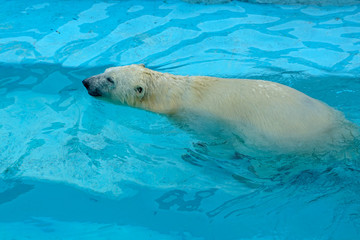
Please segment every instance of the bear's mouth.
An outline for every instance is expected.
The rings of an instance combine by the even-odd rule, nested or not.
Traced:
[[[100,92],[96,89],[93,91],[88,90],[89,95],[93,96],[94,97],[98,97],[102,96]]]

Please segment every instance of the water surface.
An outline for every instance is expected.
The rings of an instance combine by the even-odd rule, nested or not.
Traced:
[[[233,152],[222,155],[221,146],[199,140],[197,136],[179,128],[161,115],[99,101],[89,96],[81,83],[82,79],[103,72],[105,67],[141,63],[152,69],[173,74],[266,79],[291,86],[342,111],[349,120],[360,126],[360,6],[301,6],[259,5],[237,2],[219,5],[194,5],[177,1],[85,1],[74,4],[69,1],[16,1],[3,1],[0,19],[0,239],[287,239],[356,239],[360,237],[360,171],[359,158],[351,159],[342,158],[326,165],[304,164],[299,172],[290,163],[271,167],[271,178],[261,178],[255,174],[250,157]]]

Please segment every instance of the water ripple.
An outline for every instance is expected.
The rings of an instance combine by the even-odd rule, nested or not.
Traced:
[[[88,222],[88,215],[70,216],[75,209],[91,214],[87,209],[94,209],[99,213],[89,225],[78,224],[85,228],[91,226],[106,228],[107,224],[133,224],[128,229],[147,229],[157,236],[171,232],[182,233],[174,239],[192,239],[196,237],[210,239],[260,238],[299,239],[353,239],[359,235],[360,224],[359,177],[360,172],[359,143],[351,150],[355,157],[344,156],[337,159],[293,157],[274,158],[270,156],[254,157],[236,151],[223,139],[201,139],[198,135],[186,131],[163,116],[131,108],[116,106],[90,98],[81,84],[81,80],[104,71],[109,66],[142,63],[155,70],[177,74],[259,78],[286,84],[317,98],[342,111],[354,123],[360,125],[360,57],[359,53],[360,25],[359,5],[337,7],[257,5],[236,1],[222,5],[193,5],[179,1],[125,1],[95,2],[86,0],[75,4],[66,1],[34,2],[32,6],[27,2],[20,1],[15,5],[3,0],[2,7],[6,15],[0,15],[0,207],[2,212],[0,230],[26,225],[32,229],[51,232],[71,221]],[[82,197],[85,189],[100,197],[69,198],[69,208],[59,208],[65,196],[72,196],[76,190],[66,184],[80,188]],[[32,210],[30,204],[41,200],[48,208]],[[49,185],[41,183],[27,184],[21,182],[30,179],[48,181]],[[33,215],[52,217],[60,221],[32,219]],[[104,209],[108,211],[108,216],[101,215]],[[7,222],[9,218],[22,223]],[[126,232],[127,227],[116,231]],[[109,199],[115,199],[108,207]]]
[[[275,5],[263,5],[259,8],[251,4],[236,2],[224,5],[192,5],[183,2],[173,1],[168,3],[152,2],[140,2],[136,4],[129,2],[105,3],[100,2],[90,5],[87,1],[75,8],[70,8],[63,12],[63,17],[57,19],[54,25],[40,24],[42,13],[46,12],[47,19],[57,18],[56,8],[65,9],[65,2],[62,7],[56,2],[24,8],[15,18],[4,19],[1,26],[6,30],[1,35],[0,61],[16,63],[25,62],[36,62],[38,58],[49,63],[62,64],[70,67],[103,65],[123,65],[142,62],[151,66],[162,66],[169,65],[167,69],[173,69],[182,74],[201,74],[196,70],[205,66],[200,62],[205,62],[211,71],[206,75],[218,75],[222,74],[220,65],[227,66],[228,75],[253,75],[252,68],[270,65],[273,69],[284,68],[306,72],[313,75],[336,74],[345,72],[353,76],[359,76],[359,17],[357,5],[340,7],[322,6],[295,6],[279,7]],[[291,50],[292,54],[277,57],[278,61],[273,61],[271,57],[278,52]],[[262,49],[261,58],[249,54],[249,49]],[[222,51],[233,53],[234,57],[230,59],[223,58]],[[209,54],[209,49],[219,49],[219,51]],[[27,20],[30,14],[34,18],[30,21]],[[217,59],[224,59],[224,63],[219,63]],[[17,26],[23,17],[22,26]],[[312,51],[319,48],[323,52]],[[266,71],[265,67],[260,71]],[[332,56],[326,58],[321,56]]]

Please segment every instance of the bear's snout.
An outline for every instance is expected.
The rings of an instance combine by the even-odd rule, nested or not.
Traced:
[[[82,82],[86,89],[89,89],[90,85],[89,82],[89,78],[82,81]]]
[[[94,77],[89,77],[91,78],[88,78],[82,81],[83,84],[88,91],[89,95],[96,97],[102,96],[101,95],[101,93],[97,87],[96,86],[95,88],[96,84],[94,84],[94,79],[95,81]]]

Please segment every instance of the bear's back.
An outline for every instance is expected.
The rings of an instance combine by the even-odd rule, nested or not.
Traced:
[[[236,133],[254,142],[265,142],[277,145],[284,148],[288,147],[293,148],[305,142],[310,144],[314,144],[327,138],[330,142],[344,134],[341,126],[348,123],[341,113],[322,102],[306,95],[294,89],[278,83],[260,80],[230,79],[226,79],[207,77],[192,77],[192,83],[191,94],[187,94],[185,101],[188,109],[199,114],[203,113],[220,119],[231,125]]]

